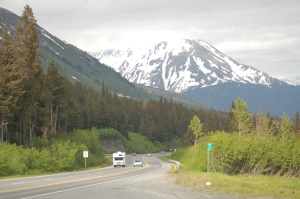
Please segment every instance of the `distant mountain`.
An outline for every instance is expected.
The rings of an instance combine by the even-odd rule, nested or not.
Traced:
[[[286,111],[292,118],[295,114],[296,110],[300,110],[300,87],[293,87],[284,82],[274,78],[265,73],[258,70],[253,67],[241,64],[230,57],[225,55],[209,44],[203,41],[199,40],[180,39],[160,42],[144,47],[134,49],[116,50],[109,50],[91,54],[101,62],[110,66],[131,82],[144,85],[176,92],[181,93],[208,107],[229,111],[231,106],[231,102],[236,100],[239,97],[246,101],[251,112],[254,113],[261,109],[266,113],[269,112],[273,115],[280,116]]]
[[[300,83],[300,76],[288,76],[288,77],[281,79],[280,80],[285,82],[291,85],[297,86],[298,85],[299,87]]]

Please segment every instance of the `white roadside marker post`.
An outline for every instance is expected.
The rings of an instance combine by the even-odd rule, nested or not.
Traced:
[[[209,151],[212,150],[212,144],[210,143],[208,143],[207,148],[207,176],[209,176]],[[206,185],[209,186],[211,185],[211,182],[206,182]]]
[[[86,167],[86,158],[88,158],[88,151],[83,151],[83,156],[85,160],[85,169]]]

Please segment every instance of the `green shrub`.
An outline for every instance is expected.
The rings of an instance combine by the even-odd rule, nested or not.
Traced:
[[[77,130],[74,136],[75,137],[74,141],[79,144],[86,146],[85,149],[82,145],[79,151],[79,154],[81,154],[81,159],[82,160],[78,159],[82,164],[83,156],[83,150],[88,150],[89,152],[89,156],[87,159],[87,165],[90,166],[99,166],[103,164],[106,164],[107,160],[105,157],[105,153],[103,149],[100,144],[101,135],[103,135],[103,131],[105,135],[111,134],[110,135],[114,134],[117,138],[119,136],[117,131],[112,129],[101,129],[99,130],[95,128],[90,129],[92,130]],[[107,133],[110,132],[112,133]]]
[[[70,140],[65,141],[59,140],[52,143],[50,148],[51,154],[54,159],[55,163],[55,169],[59,171],[70,170],[74,169],[76,153],[77,153],[78,149],[76,145],[76,144],[71,143]]]
[[[22,147],[19,147],[14,144],[2,143],[0,143],[0,176],[8,176],[12,175],[23,174],[26,169],[26,165],[22,160],[24,156],[22,154]]]
[[[138,153],[150,153],[159,152],[161,149],[156,146],[152,143],[150,141],[147,137],[143,136],[138,133],[129,132],[129,137],[130,143],[128,140],[125,144],[125,147],[127,152],[131,152],[134,151]],[[123,143],[124,145],[124,142]]]
[[[212,149],[210,152],[210,170],[223,173],[232,174],[242,174],[246,173],[251,174],[256,174],[294,176],[300,176],[300,139],[291,135],[289,138],[281,139],[270,135],[268,138],[264,138],[251,134],[240,136],[236,133],[227,133],[222,131],[220,132],[216,132],[208,136],[202,137],[198,145],[183,149],[177,150],[176,153],[172,153],[171,157],[184,163],[186,167],[192,170],[205,171],[207,170],[207,144],[212,143]]]
[[[114,129],[110,128],[104,128],[106,129],[102,129],[98,130],[100,139],[118,139],[116,138],[120,139],[122,135],[121,134],[121,133]]]

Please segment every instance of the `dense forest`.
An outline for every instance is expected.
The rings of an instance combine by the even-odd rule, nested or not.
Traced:
[[[283,139],[300,138],[300,127],[299,112],[295,110],[296,115],[294,121],[290,120],[286,114],[276,121],[269,115],[264,115],[260,112],[253,116],[249,113],[246,103],[239,99],[232,103],[232,108],[228,113],[206,108],[196,109],[191,109],[179,103],[162,98],[160,100],[138,101],[108,90],[103,82],[102,87],[97,90],[92,89],[79,82],[72,83],[58,72],[58,68],[55,62],[49,60],[49,64],[45,71],[42,67],[39,55],[39,40],[36,21],[31,8],[26,5],[13,35],[9,31],[7,26],[3,25],[0,52],[0,143],[3,149],[10,150],[11,145],[31,149],[30,153],[37,149],[39,156],[43,149],[50,148],[53,157],[57,148],[72,152],[72,140],[76,140],[77,144],[74,150],[74,158],[77,150],[84,150],[89,143],[93,143],[96,152],[97,144],[88,139],[98,140],[97,136],[93,134],[87,137],[88,133],[85,129],[95,133],[97,129],[114,129],[124,138],[130,140],[134,134],[132,132],[138,133],[153,143],[158,143],[166,147],[172,147],[167,144],[179,140],[181,146],[197,145],[203,137],[211,135],[215,132],[224,131],[238,136],[236,140],[245,135],[252,135],[263,139],[270,136]],[[50,145],[46,142],[56,138],[65,140]],[[197,116],[195,121],[199,123],[198,128],[192,127],[194,116]],[[69,161],[63,169],[73,168]],[[85,146],[80,145],[80,140],[88,140]],[[47,154],[49,165],[52,159]],[[299,176],[298,168],[293,167]],[[7,170],[0,168],[0,173]],[[98,154],[105,154],[101,150]],[[222,171],[226,168],[222,165]],[[79,134],[77,130],[82,130]],[[231,164],[226,161],[226,165]]]

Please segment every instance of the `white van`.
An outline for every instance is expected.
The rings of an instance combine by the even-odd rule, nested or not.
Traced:
[[[113,165],[114,167],[119,166],[125,167],[126,165],[126,153],[124,152],[119,151],[115,153],[113,153]]]

